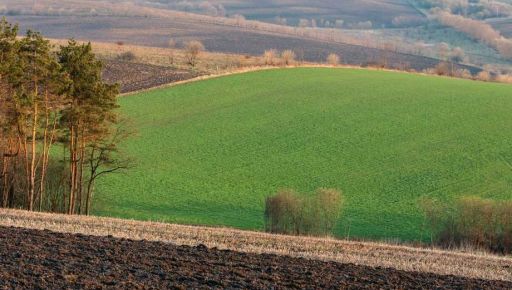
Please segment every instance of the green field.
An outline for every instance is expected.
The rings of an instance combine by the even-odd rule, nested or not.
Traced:
[[[127,218],[156,220],[192,224],[219,225],[261,230],[263,226],[263,205],[265,197],[281,188],[293,188],[303,192],[312,192],[319,187],[334,187],[344,191],[346,205],[336,230],[338,236],[384,239],[418,240],[427,238],[418,204],[419,197],[428,196],[449,200],[462,195],[475,195],[496,199],[512,199],[512,86],[393,72],[342,69],[298,68],[255,72],[207,80],[125,97],[120,100],[122,112],[135,123],[139,133],[123,146],[137,161],[137,166],[126,174],[110,176],[99,183],[95,199],[95,214]]]

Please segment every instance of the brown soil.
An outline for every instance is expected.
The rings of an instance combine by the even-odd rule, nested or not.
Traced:
[[[154,87],[174,82],[181,81],[193,78],[197,76],[197,74],[186,70],[179,70],[168,67],[159,66],[129,62],[108,60],[105,63],[103,74],[103,79],[109,83],[119,83],[121,93],[125,93]]]
[[[196,247],[180,246],[158,242],[138,241],[108,237],[96,237],[77,234],[66,234],[0,226],[0,289],[90,289],[117,288],[128,289],[199,288],[243,288],[254,289],[311,288],[398,289],[512,289],[512,282],[481,280],[412,272],[312,260],[265,254],[246,254],[227,250],[209,249],[201,245]]]

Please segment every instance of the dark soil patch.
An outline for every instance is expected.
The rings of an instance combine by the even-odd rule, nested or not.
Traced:
[[[122,61],[107,60],[104,65],[103,78],[107,83],[119,83],[121,93],[125,93],[154,87],[174,82],[190,79],[197,76],[197,74],[186,70],[179,70],[168,67]]]
[[[196,247],[180,246],[158,242],[138,241],[108,237],[98,237],[15,228],[0,227],[0,289],[93,289],[116,288],[125,289],[204,288],[240,288],[257,289],[310,288],[327,289],[331,288],[376,289],[446,289],[512,289],[512,283],[400,271],[391,269],[369,267],[265,254],[249,254],[217,249],[209,249],[201,245]]]

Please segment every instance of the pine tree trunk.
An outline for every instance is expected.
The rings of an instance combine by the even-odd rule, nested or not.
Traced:
[[[38,111],[38,105],[36,100],[34,107],[34,112],[32,128],[31,153],[30,169],[29,192],[29,211],[33,211],[34,207],[35,188],[36,174],[36,157],[37,153],[36,144],[37,133]]]

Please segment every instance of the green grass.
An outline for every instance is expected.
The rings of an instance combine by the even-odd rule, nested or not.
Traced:
[[[218,78],[124,97],[120,100],[122,111],[137,125],[138,135],[127,142],[124,147],[137,161],[137,166],[126,174],[114,175],[102,180],[97,189],[95,213],[99,215],[156,220],[192,224],[223,225],[246,229],[263,229],[263,199],[281,188],[293,188],[303,192],[312,192],[319,187],[334,187],[344,191],[346,206],[336,230],[336,235],[364,238],[414,240],[425,239],[427,235],[418,206],[419,197],[426,196],[441,198],[447,201],[462,195],[475,195],[495,199],[512,199],[512,86],[392,72],[362,70],[301,68],[263,71]]]

